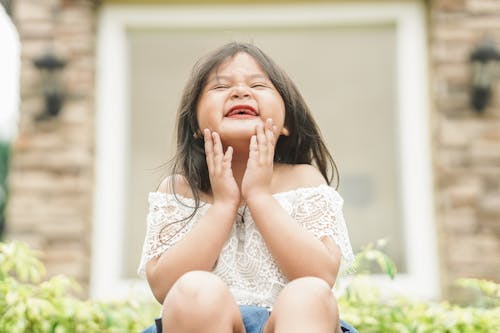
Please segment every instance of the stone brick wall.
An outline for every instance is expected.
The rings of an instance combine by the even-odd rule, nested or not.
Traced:
[[[95,1],[75,0],[17,0],[13,2],[12,15],[21,39],[21,94],[19,135],[14,143],[11,169],[9,177],[10,195],[7,216],[7,238],[24,240],[43,252],[49,275],[62,273],[74,277],[87,289],[89,277],[93,174],[93,144],[95,53]],[[61,77],[66,97],[60,114],[53,119],[37,120],[38,115],[45,109],[41,91],[41,74],[33,64],[34,59],[44,54],[51,47],[54,54],[66,61]]]
[[[469,60],[470,53],[485,36],[493,39],[500,52],[500,0],[434,0],[429,2],[429,23],[430,53],[433,119],[433,132],[437,219],[438,223],[441,253],[441,270],[444,296],[452,296],[453,291],[452,282],[459,277],[469,277],[484,278],[500,281],[500,80],[495,84],[491,103],[482,114],[475,113],[469,105],[469,97],[472,67]]]

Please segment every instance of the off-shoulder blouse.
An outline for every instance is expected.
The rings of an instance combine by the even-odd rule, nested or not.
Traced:
[[[263,239],[256,226],[248,209],[242,207],[238,211],[238,215],[227,240],[222,249],[213,272],[225,282],[239,305],[255,305],[271,308],[279,293],[288,282],[268,250]],[[306,187],[284,192],[275,193],[273,196],[297,223],[318,238],[331,237],[341,250],[342,256],[341,270],[345,271],[350,265],[354,257],[347,229],[342,212],[343,200],[336,190],[324,183],[316,187]],[[146,262],[161,255],[187,234],[207,211],[212,204],[200,201],[200,207],[191,218],[194,208],[194,200],[177,195],[151,191],[149,195],[149,211],[147,217],[147,229],[138,274],[144,278]]]

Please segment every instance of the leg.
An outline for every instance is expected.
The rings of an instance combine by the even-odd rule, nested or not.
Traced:
[[[201,271],[193,271],[185,274],[175,283],[167,295],[163,304],[162,313],[162,325],[164,333],[188,333],[192,332],[223,333],[245,333],[244,327],[239,309],[237,305],[224,282],[212,273]]]
[[[336,300],[330,287],[324,280],[314,277],[305,277],[293,281],[288,284],[280,294],[275,304],[271,315],[264,329],[264,333],[301,333],[305,332],[318,333],[340,333],[338,308]]]

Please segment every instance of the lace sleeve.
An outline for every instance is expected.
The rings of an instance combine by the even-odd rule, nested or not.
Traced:
[[[153,192],[149,194],[149,209],[147,217],[147,227],[140,264],[137,272],[139,276],[145,277],[145,267],[147,262],[153,258],[158,256],[165,252],[184,236],[192,227],[196,218],[190,218],[194,208],[194,201],[188,204],[181,202],[174,195],[158,192]]]
[[[327,185],[322,185],[315,188],[311,188],[306,191],[301,191],[295,205],[295,219],[319,239],[325,236],[330,237],[340,248],[342,255],[341,271],[346,272],[351,266],[354,260],[353,252],[348,232],[342,211],[343,204],[343,200],[336,190]]]

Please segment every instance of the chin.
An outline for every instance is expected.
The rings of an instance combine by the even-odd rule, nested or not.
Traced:
[[[232,145],[243,142],[247,144],[251,143],[250,142],[251,136],[255,134],[255,132],[253,131],[245,131],[247,132],[227,133],[221,134],[221,139],[223,144],[227,146]]]
[[[251,136],[256,133],[255,127],[263,122],[259,118],[255,120],[238,121],[227,123],[222,126],[218,132],[221,138],[225,138],[228,140],[240,140],[245,139],[250,140]]]

